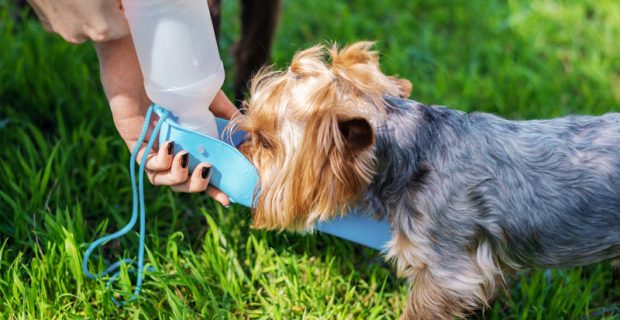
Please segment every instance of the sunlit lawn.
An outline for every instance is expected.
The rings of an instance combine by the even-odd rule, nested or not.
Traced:
[[[127,165],[129,153],[116,133],[98,79],[97,62],[90,44],[73,46],[43,32],[39,24],[11,8],[11,1],[0,1],[0,318],[249,318],[282,319],[299,318],[372,319],[397,317],[406,304],[407,283],[395,277],[393,268],[373,251],[327,235],[299,235],[249,230],[249,211],[241,207],[222,208],[203,195],[177,195],[165,188],[147,187],[148,261],[158,270],[147,275],[140,301],[118,309],[112,302],[104,281],[87,280],[81,273],[81,256],[90,241],[125,224],[130,217],[131,195]],[[599,114],[620,109],[620,2],[612,0],[590,1],[451,1],[447,0],[387,1],[340,1],[286,0],[273,55],[276,65],[286,65],[296,50],[325,40],[346,43],[363,39],[377,40],[385,72],[410,79],[414,85],[413,99],[471,111],[488,111],[512,118],[547,118],[573,113]],[[588,267],[554,271],[532,270],[514,276],[489,310],[476,316],[491,319],[620,319],[620,283],[612,280],[613,270],[608,262]],[[239,30],[237,2],[224,0],[222,54],[229,72],[233,67],[228,51]],[[135,234],[109,244],[101,255],[114,261],[118,256],[135,257],[137,245]],[[115,292],[131,292],[127,276]]]

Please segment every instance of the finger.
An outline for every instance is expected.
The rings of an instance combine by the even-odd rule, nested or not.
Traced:
[[[207,163],[203,163],[196,167],[196,168],[188,180],[181,184],[172,186],[171,189],[175,192],[189,192],[187,193],[201,192],[207,189],[211,173],[211,165]]]
[[[188,179],[189,155],[187,152],[181,152],[174,157],[170,170],[162,171],[156,171],[148,170],[147,173],[149,179],[153,185],[171,185],[169,186],[180,184],[184,182]]]
[[[81,34],[68,34],[60,33],[59,31],[59,33],[63,38],[66,41],[73,44],[81,44],[85,42],[88,38],[85,36]]]
[[[153,146],[146,158],[145,169],[155,171],[161,171],[170,169],[173,158],[174,150],[174,141],[169,141],[165,143],[161,148]],[[135,159],[138,164],[140,164],[144,156],[144,152],[146,152],[146,141],[139,149]],[[135,148],[136,143],[134,142],[127,143],[129,149],[132,150]],[[156,153],[151,151],[154,149],[157,149]]]
[[[146,160],[145,167],[147,170],[158,171],[164,171],[170,169],[174,158],[174,141],[168,141],[160,147],[157,153],[152,153],[148,155]],[[142,155],[145,150],[141,150]]]
[[[129,34],[129,28],[126,20],[119,9],[110,9],[115,11],[108,12],[108,15],[91,22],[89,24],[84,31],[90,39],[96,42],[105,42],[121,38]]]
[[[96,5],[85,7],[86,11],[83,15],[89,18],[83,22],[85,22],[84,32],[89,38],[95,42],[104,42],[117,39],[129,34],[128,25],[118,1],[101,1]]]
[[[83,31],[89,39],[95,42],[104,42],[109,40],[110,29],[111,27],[107,22],[102,20],[97,19],[90,22],[88,25],[84,26]]]
[[[28,1],[32,4],[36,2],[33,6],[37,15],[41,20],[46,31],[56,33],[62,37],[66,41],[74,44],[78,44],[84,42],[86,38],[76,20],[74,15],[76,7],[82,7],[79,5],[66,5],[63,1]]]
[[[130,32],[128,22],[126,18],[123,10],[122,5],[116,4],[113,8],[111,8],[112,12],[111,19],[111,24],[113,27],[110,33],[110,39],[118,39],[123,37],[129,35]]]
[[[59,35],[66,41],[73,44],[80,44],[84,42],[88,39],[84,33],[79,30],[75,30],[53,21],[51,23],[51,32],[55,32]]]
[[[224,206],[226,207],[230,206],[230,200],[228,196],[224,193],[215,187],[211,186],[208,186],[206,191],[208,195]]]

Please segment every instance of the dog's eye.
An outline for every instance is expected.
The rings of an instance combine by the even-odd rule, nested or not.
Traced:
[[[259,134],[255,135],[257,142],[260,146],[266,149],[270,149],[272,148],[272,144],[271,143],[268,139],[261,135],[257,135]]]

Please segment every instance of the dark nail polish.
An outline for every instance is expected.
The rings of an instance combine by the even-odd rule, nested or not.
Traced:
[[[211,167],[203,167],[201,173],[202,180],[203,179],[207,179],[211,171]]]
[[[181,161],[181,165],[184,169],[188,167],[189,154],[185,153],[187,154],[182,155]]]
[[[174,144],[173,142],[170,142],[167,147],[167,153],[168,155],[172,155],[173,154],[173,150]]]

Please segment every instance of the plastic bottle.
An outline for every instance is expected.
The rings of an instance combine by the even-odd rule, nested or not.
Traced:
[[[214,137],[219,138],[214,116],[209,110],[209,106],[224,81],[224,70],[221,62],[210,16],[207,0],[122,0],[123,5],[144,79],[147,95],[154,102],[171,111],[177,118],[177,122],[185,128]]]

